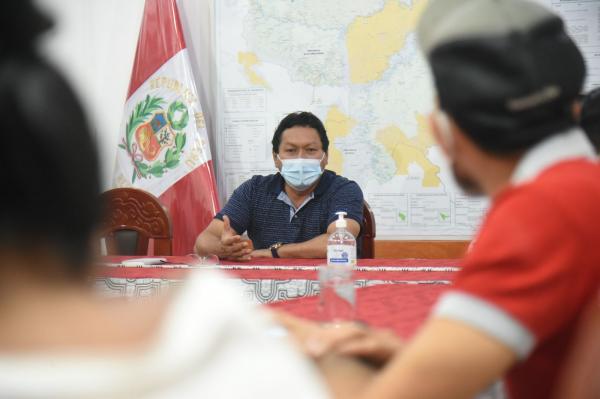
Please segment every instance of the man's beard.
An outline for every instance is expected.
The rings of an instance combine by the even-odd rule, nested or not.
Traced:
[[[457,166],[456,162],[452,162],[451,167],[454,178],[458,185],[463,190],[465,194],[472,196],[481,196],[485,194],[481,186],[471,177],[465,172],[461,171],[460,167]]]

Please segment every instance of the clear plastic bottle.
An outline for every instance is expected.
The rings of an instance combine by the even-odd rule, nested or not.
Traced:
[[[347,222],[344,218],[347,212],[336,212],[338,219],[336,222],[336,229],[329,237],[327,247],[327,265],[320,270],[320,277],[321,305],[324,317],[327,321],[335,323],[354,320],[355,316],[355,292],[353,274],[356,263],[356,242],[355,238],[347,229]]]

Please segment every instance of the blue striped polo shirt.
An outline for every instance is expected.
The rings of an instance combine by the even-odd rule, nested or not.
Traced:
[[[362,227],[363,205],[363,193],[356,183],[329,170],[325,170],[311,197],[296,210],[284,190],[284,179],[279,173],[267,176],[255,175],[236,189],[227,203],[215,217],[222,220],[224,214],[230,218],[231,226],[239,235],[246,232],[253,243],[255,249],[264,249],[277,242],[288,243],[304,242],[326,232],[329,225],[337,219],[335,212],[342,211],[347,212],[347,217],[357,221]]]

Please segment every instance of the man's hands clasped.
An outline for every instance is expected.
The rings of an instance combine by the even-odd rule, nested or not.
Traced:
[[[392,330],[373,329],[356,323],[349,322],[337,325],[325,325],[304,319],[298,318],[282,312],[277,312],[275,315],[278,322],[288,329],[291,335],[306,354],[315,359],[332,354],[357,357],[363,359],[376,366],[382,366],[402,350],[403,342]]]
[[[238,261],[247,261],[251,259],[251,254],[253,250],[251,243],[251,241],[242,239],[242,238],[231,226],[229,217],[225,215],[222,220],[224,224],[220,242],[221,244],[221,257],[229,260]]]

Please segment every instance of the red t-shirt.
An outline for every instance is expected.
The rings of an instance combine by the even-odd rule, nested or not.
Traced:
[[[520,355],[521,359],[505,376],[510,398],[549,398],[570,345],[581,311],[597,292],[600,281],[600,167],[591,161],[573,160],[559,163],[543,171],[535,180],[507,189],[495,198],[473,249],[467,256],[448,298],[442,298],[440,305],[441,313],[456,317],[499,336]],[[453,294],[459,297],[459,302],[450,298]]]

